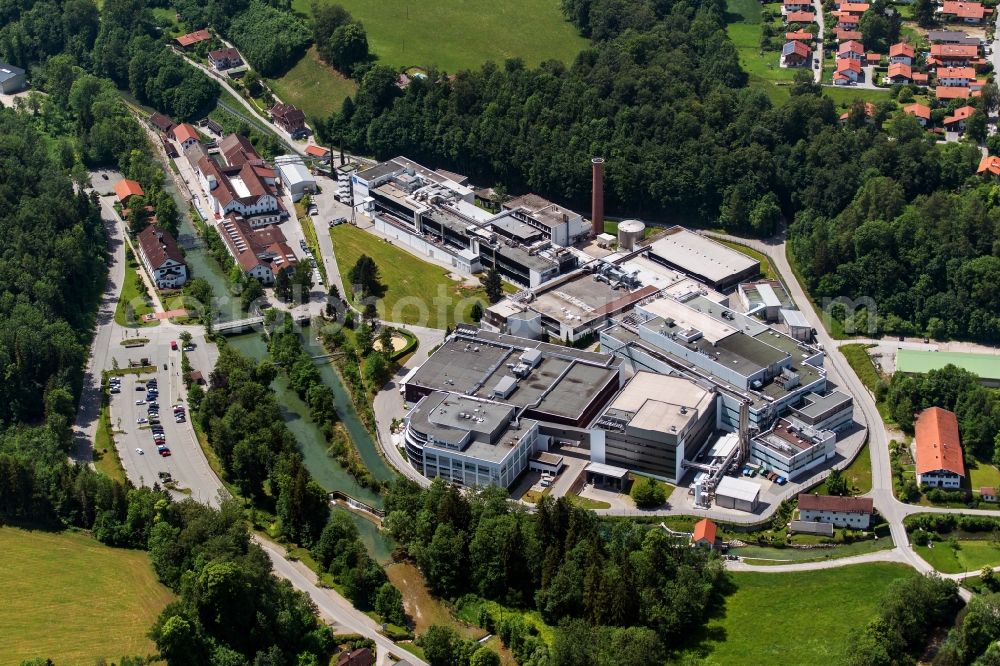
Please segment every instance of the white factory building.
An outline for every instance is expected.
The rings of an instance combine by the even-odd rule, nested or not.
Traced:
[[[296,202],[308,194],[313,194],[318,190],[315,178],[309,169],[304,165],[300,156],[286,155],[275,158],[275,165],[278,170],[281,183],[289,196]]]

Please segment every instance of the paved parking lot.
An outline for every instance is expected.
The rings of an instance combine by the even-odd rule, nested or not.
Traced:
[[[138,362],[145,357],[156,368],[155,373],[140,375],[129,374],[122,377],[121,392],[110,396],[111,423],[115,432],[115,443],[128,476],[147,486],[159,482],[158,472],[169,472],[181,493],[178,498],[189,495],[182,490],[187,489],[196,500],[217,504],[217,498],[201,496],[218,485],[200,449],[190,421],[175,423],[171,407],[177,403],[187,407],[186,392],[180,373],[181,353],[170,349],[170,340],[179,339],[179,329],[163,327],[127,330],[129,337],[146,337],[151,341],[140,347],[127,348],[113,341],[114,348],[111,355],[122,369],[129,367],[129,361]],[[146,401],[146,390],[136,390],[137,386],[145,387],[146,380],[156,377],[160,419],[172,456],[164,458],[158,455],[149,424],[137,424],[137,418],[148,418],[148,404],[136,405],[137,400]],[[199,370],[207,377],[217,358],[217,351],[213,346],[204,344],[203,334],[195,334],[193,340],[196,346],[188,355],[194,369]]]

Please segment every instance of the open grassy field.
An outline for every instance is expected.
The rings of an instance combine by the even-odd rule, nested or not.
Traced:
[[[336,0],[365,26],[371,51],[381,63],[397,68],[434,67],[450,72],[476,68],[488,59],[501,64],[506,58],[522,58],[530,67],[550,58],[571,64],[576,56],[588,43],[562,15],[559,0],[509,0],[500,3],[489,0],[441,0],[414,2],[403,0]],[[293,0],[293,9],[308,14],[312,0]]]
[[[841,87],[828,86],[823,88],[823,94],[831,98],[838,107],[843,110],[847,110],[855,101],[859,99],[876,103],[890,100],[890,94],[888,90],[857,89],[849,86]]]
[[[893,580],[917,575],[911,568],[893,564],[870,564],[823,570],[789,573],[732,573],[736,591],[726,598],[718,617],[710,621],[699,648],[704,654],[703,665],[809,664],[815,666],[843,663],[851,634],[872,619],[887,588]]]
[[[361,255],[366,254],[372,258],[379,268],[382,283],[387,287],[384,297],[378,303],[380,318],[387,321],[442,329],[457,322],[468,322],[472,305],[478,300],[485,305],[487,301],[484,290],[480,287],[472,288],[450,278],[445,268],[427,262],[375,236],[345,223],[331,229],[331,238],[339,269],[345,285],[349,285],[348,273]]]
[[[279,98],[302,109],[308,117],[325,117],[339,111],[344,99],[356,92],[357,87],[354,81],[345,77],[330,66],[319,60],[315,47],[311,47],[299,62],[283,76],[277,79],[267,79],[267,83]]]
[[[866,349],[875,345],[859,344],[851,344],[841,345],[839,349],[851,367],[865,385],[870,391],[874,392],[880,379],[878,372]]]
[[[788,86],[795,78],[796,69],[779,68],[780,52],[770,50],[762,52],[760,46],[763,20],[761,4],[755,0],[727,0],[727,33],[738,52],[742,69],[748,73],[751,86],[762,88],[774,104],[781,104],[790,97]]]
[[[731,553],[747,558],[750,563],[767,565],[772,564],[776,565],[792,562],[807,562],[834,559],[865,554],[878,551],[891,549],[894,545],[891,537],[887,536],[877,540],[871,539],[824,549],[804,549],[778,548],[755,546],[748,546],[730,549]]]
[[[933,547],[913,545],[919,555],[941,573],[960,573],[968,571],[977,571],[986,565],[995,566],[1000,565],[1000,546],[989,540],[976,540],[958,539],[957,543],[958,549],[952,548],[950,544],[945,541],[933,543]]]
[[[4,602],[0,607],[0,625],[3,629],[3,639],[0,643],[0,664],[15,664],[36,657],[48,658],[60,665],[92,665],[100,658],[117,661],[123,655],[145,655],[155,652],[155,645],[145,636],[159,612],[172,598],[171,592],[157,581],[145,552],[106,547],[83,532],[54,533],[2,527],[0,531],[0,549],[5,554],[0,563],[0,580],[4,581]]]
[[[969,478],[969,484],[972,490],[976,492],[983,486],[992,487],[1000,487],[1000,471],[993,465],[985,461],[977,460],[975,466],[968,466]]]
[[[870,492],[872,485],[871,457],[867,443],[852,463],[842,471],[843,476],[847,481],[851,494],[860,495]],[[829,494],[825,481],[811,492],[822,495]]]

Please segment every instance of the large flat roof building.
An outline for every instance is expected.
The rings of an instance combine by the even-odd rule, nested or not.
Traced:
[[[707,237],[676,225],[653,237],[648,245],[650,258],[666,265],[682,271],[715,289],[723,291],[736,287],[739,283],[760,275],[760,262]]]
[[[591,458],[594,462],[605,463],[637,470],[677,483],[685,473],[681,463],[692,458],[716,428],[716,392],[708,383],[700,384],[686,377],[640,372],[635,375],[598,418],[591,428]]]
[[[791,479],[831,459],[835,454],[836,434],[828,430],[820,430],[784,419],[779,419],[771,429],[752,437],[750,444],[750,460],[759,464],[774,472]]]
[[[582,432],[620,388],[620,361],[608,355],[584,351],[460,326],[420,367],[410,373],[402,384],[406,401],[419,403],[408,419],[406,450],[410,463],[427,476],[441,475],[470,486],[491,483],[508,486],[529,466],[532,454],[547,450],[551,433],[568,429]],[[508,426],[529,439],[496,434]],[[440,410],[445,401],[454,409]],[[508,450],[512,447],[517,450],[512,458]]]

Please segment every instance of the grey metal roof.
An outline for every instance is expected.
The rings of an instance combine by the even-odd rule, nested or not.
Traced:
[[[0,84],[17,76],[25,74],[25,70],[9,64],[4,63],[0,63]]]

